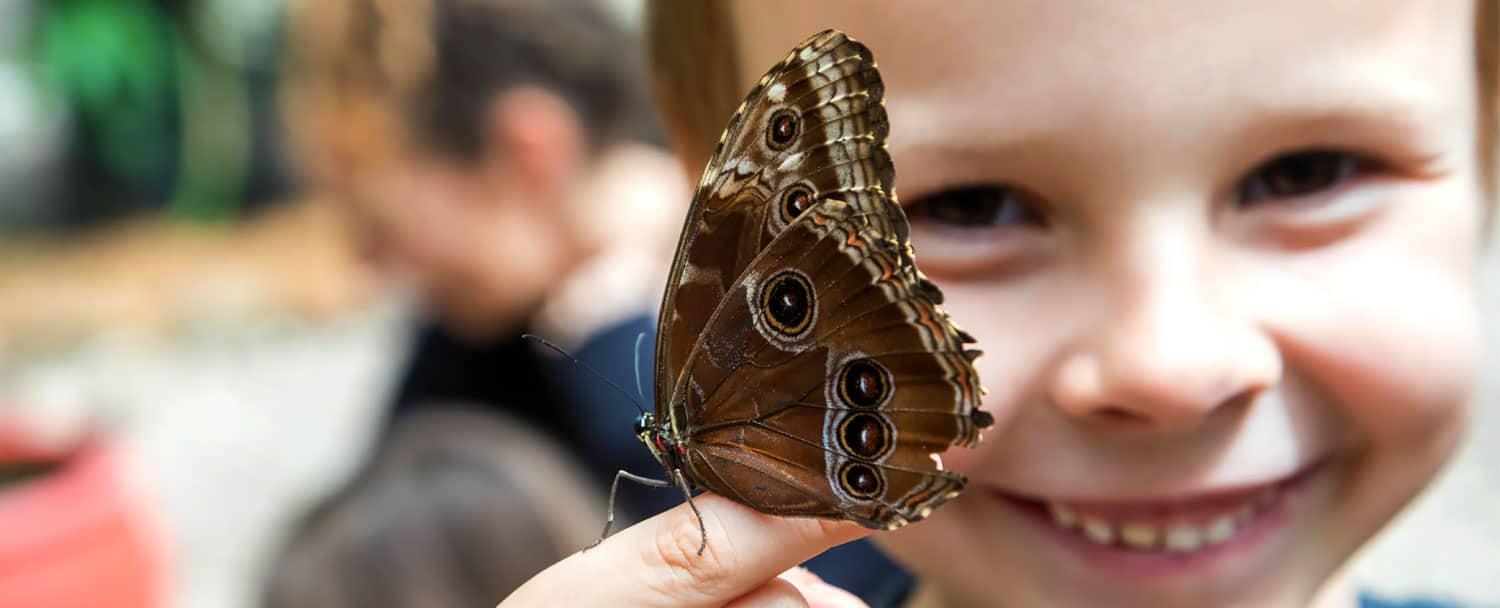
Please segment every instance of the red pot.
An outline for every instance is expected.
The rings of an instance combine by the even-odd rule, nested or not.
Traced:
[[[156,608],[166,604],[164,544],[153,519],[125,482],[118,455],[104,438],[93,438],[70,450],[42,449],[20,432],[0,426],[0,466],[13,470],[18,464],[40,464],[36,477],[0,485],[0,607],[72,608],[77,607]]]

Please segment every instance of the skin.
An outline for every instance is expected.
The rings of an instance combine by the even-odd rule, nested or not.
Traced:
[[[649,256],[669,259],[674,228],[656,219],[677,214],[681,188],[675,166],[660,153],[638,144],[613,144],[604,150],[589,151],[581,120],[561,97],[538,87],[516,87],[495,96],[482,126],[487,137],[477,158],[461,159],[420,144],[404,125],[388,125],[384,137],[342,160],[334,170],[311,171],[350,220],[363,256],[381,272],[409,284],[438,318],[461,337],[489,340],[508,333],[545,305],[551,316],[565,319],[566,330],[546,328],[552,338],[585,333],[617,311],[601,309],[597,296],[580,289],[561,294],[559,278],[572,275],[593,258],[613,259],[649,251]],[[604,308],[629,308],[637,301],[620,297],[603,303]]]
[[[1354,605],[1338,568],[1432,480],[1462,436],[1480,357],[1476,277],[1482,203],[1477,170],[1471,8],[1469,2],[1255,3],[1234,6],[1181,0],[1068,2],[943,3],[941,10],[906,2],[736,3],[742,79],[749,83],[807,35],[835,24],[872,48],[885,78],[898,192],[909,210],[919,265],[945,290],[948,310],[987,352],[977,365],[990,391],[984,406],[998,420],[978,449],[948,452],[944,462],[971,477],[967,492],[922,523],[876,538],[924,581],[919,603],[976,606],[1085,605]],[[530,605],[574,588],[641,605],[722,605],[748,593],[764,593],[790,605],[826,605],[811,585],[800,597],[770,576],[823,547],[852,539],[848,527],[758,516],[711,496],[698,502],[710,524],[710,560],[679,559],[691,514],[675,509],[544,572],[502,605]],[[1234,552],[1137,577],[1082,560],[1058,531],[1020,511],[1006,496],[1117,503],[1167,502],[1272,484],[1307,470],[1261,538]],[[958,186],[982,186],[988,198],[953,194]]]

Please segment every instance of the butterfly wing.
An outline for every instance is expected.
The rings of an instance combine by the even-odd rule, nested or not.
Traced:
[[[663,301],[658,328],[655,366],[656,392],[663,400],[675,385],[693,347],[708,320],[749,264],[800,212],[820,198],[870,190],[889,192],[895,175],[884,146],[888,127],[882,103],[883,86],[868,48],[836,31],[827,31],[807,39],[763,77],[734,114],[699,183],[682,232]],[[887,204],[884,196],[868,202]]]
[[[972,360],[979,353],[963,349],[973,339],[952,324],[938,305],[939,293],[915,270],[904,234],[905,216],[882,192],[868,191],[822,200],[768,244],[733,285],[693,350],[671,401],[672,423],[685,438],[687,474],[699,485],[772,514],[850,519],[874,528],[894,528],[919,519],[963,489],[964,477],[942,470],[937,454],[952,445],[974,445],[991,416],[978,409],[982,391]]]

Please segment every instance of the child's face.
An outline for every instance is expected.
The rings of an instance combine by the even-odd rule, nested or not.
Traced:
[[[313,158],[324,163],[310,167],[314,180],[348,216],[360,252],[378,269],[411,284],[448,330],[470,339],[486,340],[513,329],[530,313],[566,267],[583,254],[568,214],[536,212],[538,207],[559,210],[560,205],[542,205],[557,196],[555,191],[534,187],[522,177],[512,151],[487,153],[478,160],[465,161],[412,143],[412,134],[392,118],[386,123],[350,120],[339,128],[364,134],[356,153],[339,156],[327,153]],[[560,160],[546,167],[557,175],[582,182],[579,166]],[[333,136],[325,136],[321,144],[332,150]]]
[[[978,450],[952,453],[947,463],[971,476],[967,492],[926,522],[884,537],[885,547],[955,599],[1003,605],[1304,605],[1331,573],[1433,477],[1460,436],[1479,354],[1475,275],[1481,206],[1476,165],[1476,99],[1470,2],[1064,2],[1015,0],[999,3],[735,3],[743,78],[752,79],[807,34],[837,26],[871,47],[885,79],[898,191],[910,214],[918,263],[947,293],[947,309],[988,354],[978,362],[997,423]]]

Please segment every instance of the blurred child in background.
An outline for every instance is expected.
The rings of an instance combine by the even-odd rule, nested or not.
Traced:
[[[1497,3],[1492,0],[1227,3],[1155,0],[1145,2],[860,2],[652,3],[658,81],[685,168],[703,167],[724,119],[753,80],[806,36],[834,26],[871,47],[884,79],[890,146],[919,264],[946,294],[946,308],[987,352],[978,362],[996,424],[977,449],[951,451],[947,464],[970,478],[965,493],[924,522],[875,538],[912,573],[885,580],[874,606],[1386,606],[1359,593],[1342,572],[1348,559],[1430,483],[1463,435],[1481,356],[1476,265],[1494,194]],[[707,495],[697,502],[708,528],[708,552],[698,557],[698,520],[684,507],[638,525],[536,576],[503,605],[693,605],[850,605],[848,595],[788,567],[826,548],[869,533],[851,524],[773,518]]]
[[[601,256],[645,258],[666,245],[657,220],[667,214],[659,195],[680,187],[662,152],[650,144],[657,123],[640,95],[630,39],[588,1],[438,0],[430,2],[340,1],[299,3],[294,19],[291,101],[292,128],[308,178],[348,215],[358,231],[361,250],[374,265],[413,286],[431,314],[396,399],[398,409],[430,398],[468,399],[520,408],[547,430],[566,436],[565,422],[550,404],[558,399],[537,379],[540,362],[518,336],[550,306],[576,314],[559,322],[570,332],[556,338],[571,345],[600,327],[645,309],[630,292],[580,298],[567,289],[569,277]],[[619,264],[616,273],[642,272]]]
[[[379,465],[405,448],[393,443],[413,417],[436,404],[462,402],[487,410],[565,447],[599,486],[619,467],[652,462],[628,431],[634,408],[628,400],[521,337],[527,331],[545,335],[627,384],[635,336],[648,326],[656,264],[670,256],[669,206],[680,204],[681,177],[658,143],[656,117],[641,93],[637,44],[588,0],[434,0],[430,1],[318,0],[294,4],[288,104],[292,137],[309,184],[352,223],[362,255],[380,271],[412,288],[425,310],[404,375],[394,387],[387,434],[378,440],[372,468],[304,524],[288,552],[298,561],[282,574],[317,563],[319,572],[366,572],[357,533],[400,541],[408,531],[443,525],[434,509],[474,491],[546,511],[561,497],[526,494],[539,487],[514,484],[495,486],[440,461],[412,469]],[[494,534],[466,539],[474,546],[520,542],[535,532],[532,522],[487,522]],[[389,581],[393,589],[425,585],[428,567],[393,554],[380,567],[404,573]],[[514,555],[474,592],[504,588],[506,577],[531,573]],[[493,467],[520,466],[548,456],[517,450],[484,454]],[[671,505],[670,497],[636,494],[650,503],[625,503],[626,516]],[[584,543],[558,543],[524,559],[542,560]],[[477,559],[508,550],[496,545],[469,556]],[[411,488],[424,475],[431,497]],[[343,521],[370,515],[358,530]],[[602,518],[585,526],[597,534]],[[316,577],[297,584],[315,588]]]
[[[461,400],[510,412],[579,450],[591,468],[621,466],[619,453],[651,462],[627,432],[634,409],[625,396],[595,392],[602,387],[520,337],[528,330],[553,339],[628,385],[634,336],[648,326],[659,260],[670,258],[671,208],[680,204],[682,184],[671,159],[652,142],[657,133],[655,116],[642,95],[635,42],[588,0],[435,0],[431,1],[321,0],[296,5],[289,103],[292,129],[309,180],[354,223],[362,251],[376,267],[412,286],[427,310],[404,375],[395,389],[392,420],[435,400]],[[623,350],[609,348],[611,342],[590,337],[622,335]],[[602,442],[588,433],[616,422]]]

